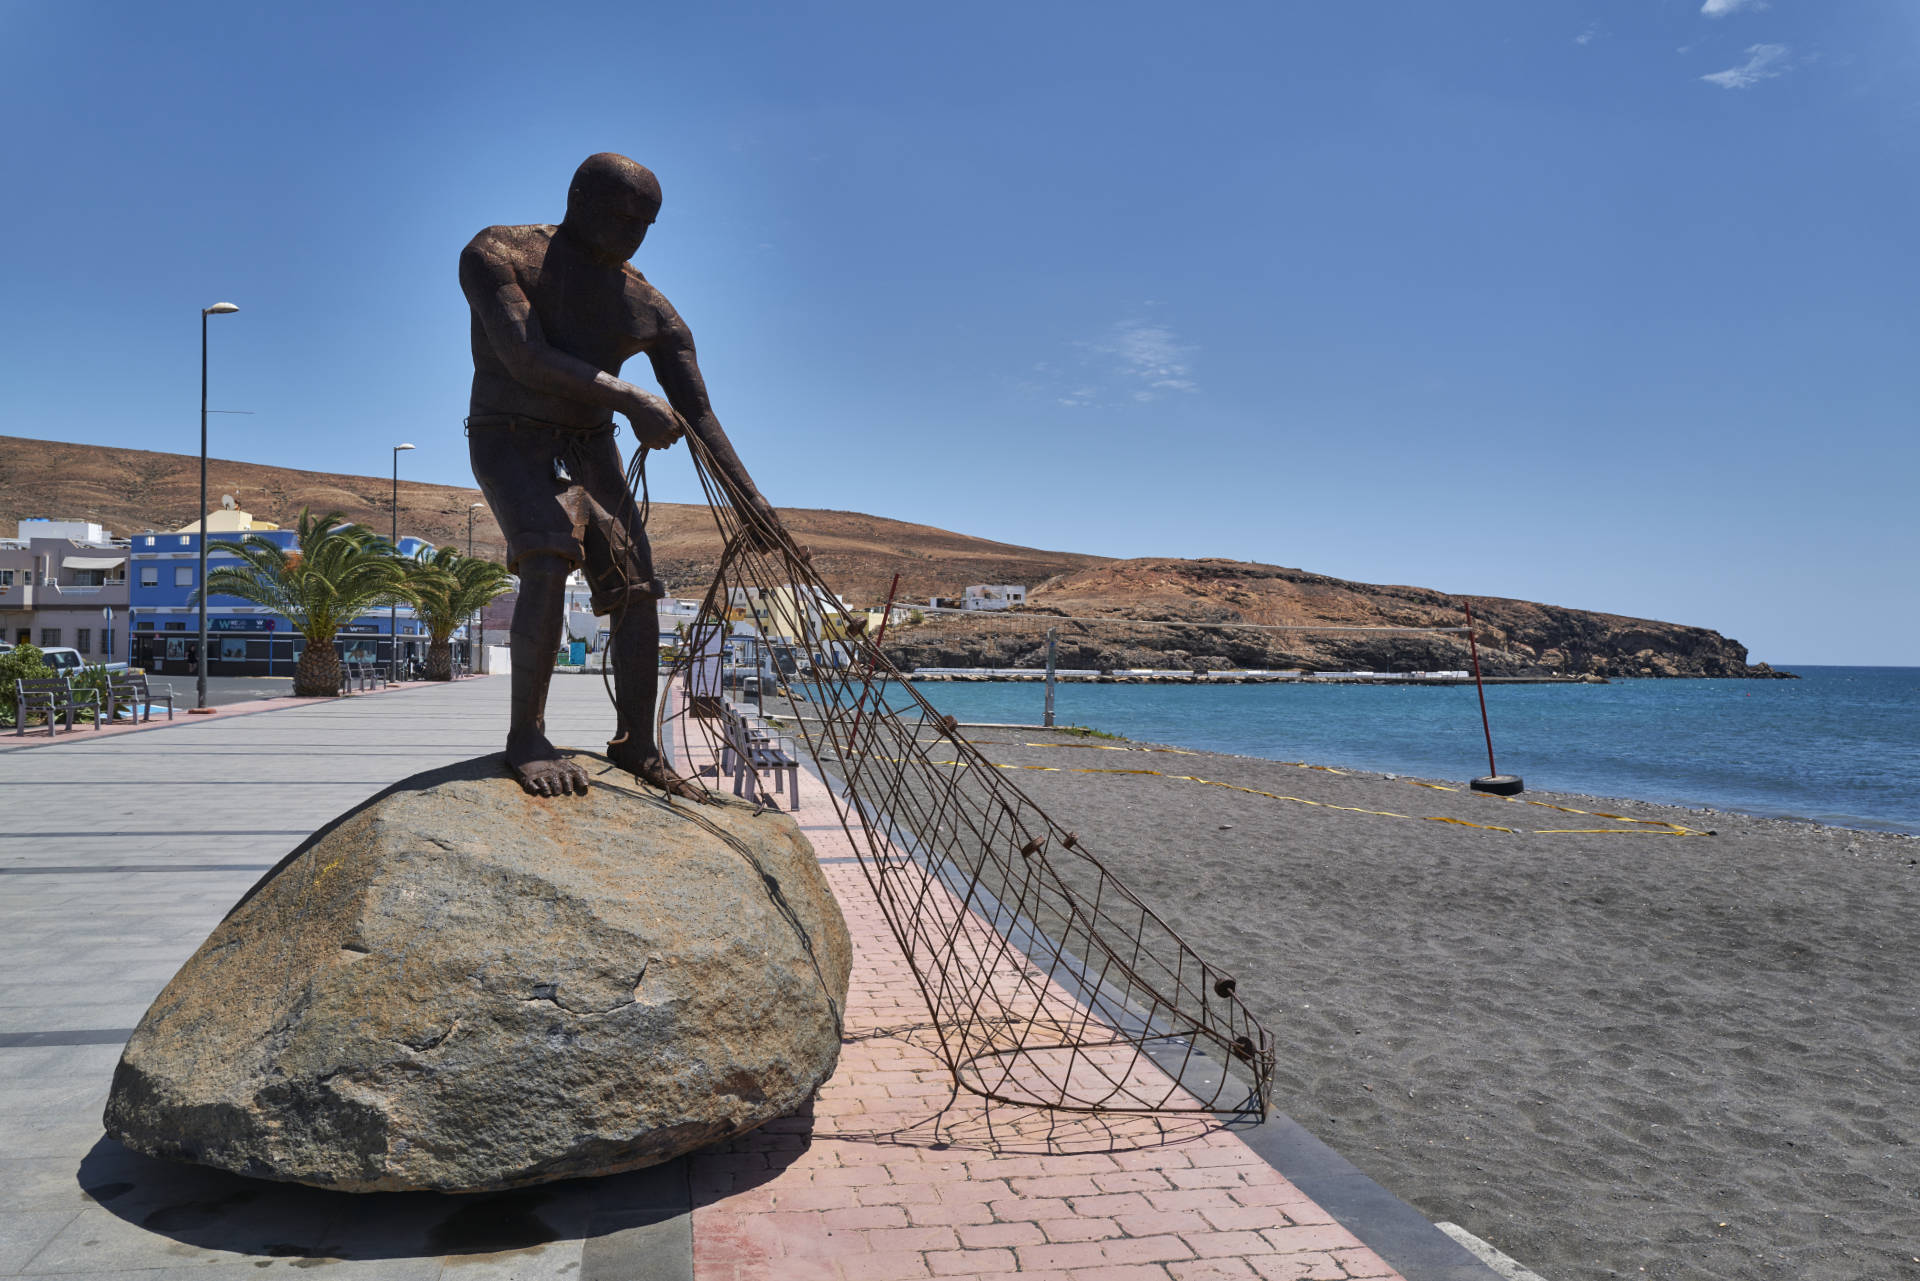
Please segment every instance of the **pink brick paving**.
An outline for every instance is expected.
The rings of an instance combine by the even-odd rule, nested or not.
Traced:
[[[1030,1281],[1277,1281],[1399,1276],[1229,1132],[1205,1116],[1080,1115],[992,1102],[953,1088],[927,1024],[927,1009],[817,776],[807,776],[796,818],[808,832],[847,919],[856,946],[840,1065],[805,1116],[788,1117],[693,1157],[695,1281],[892,1281],[897,1278],[1021,1278]]]

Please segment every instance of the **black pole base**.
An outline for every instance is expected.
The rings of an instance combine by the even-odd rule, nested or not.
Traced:
[[[1509,796],[1523,792],[1523,780],[1518,776],[1497,774],[1471,780],[1469,785],[1471,790],[1498,795]]]

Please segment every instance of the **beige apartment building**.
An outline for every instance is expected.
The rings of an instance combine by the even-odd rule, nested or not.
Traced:
[[[35,520],[20,520],[16,538],[0,540],[0,639],[10,643],[28,642],[43,648],[68,647],[95,663],[126,662],[128,657],[126,617],[129,595],[127,572],[130,549],[126,540],[115,540],[101,526],[83,521]]]

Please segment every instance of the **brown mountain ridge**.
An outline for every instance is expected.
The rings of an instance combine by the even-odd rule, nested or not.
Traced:
[[[1305,667],[1316,670],[1452,670],[1468,666],[1465,639],[1457,634],[1259,631],[1249,627],[1197,627],[1196,623],[1417,627],[1456,626],[1462,621],[1461,598],[1419,587],[1363,584],[1276,566],[1223,560],[1134,559],[1034,549],[855,512],[787,507],[781,514],[828,584],[855,604],[879,604],[897,572],[902,600],[954,594],[971,582],[1032,585],[1029,612],[1101,621],[1060,623],[1059,663],[1069,667]],[[1492,675],[1770,676],[1767,665],[1748,666],[1745,646],[1707,629],[1515,600],[1474,597],[1483,667]],[[94,520],[122,538],[144,530],[177,528],[196,517],[198,457],[0,435],[0,531],[27,517]],[[290,526],[303,508],[338,511],[381,532],[389,528],[392,480],[216,459],[209,462],[209,498],[228,494],[258,518]],[[1039,617],[940,616],[890,632],[887,649],[902,666],[1035,666],[1042,661],[1045,622]],[[658,569],[677,594],[696,594],[710,578],[721,543],[705,507],[655,502],[649,528]],[[398,493],[399,531],[437,543],[465,547],[469,505],[481,500],[477,489],[401,480]],[[505,543],[485,507],[473,512],[474,551],[498,559]]]

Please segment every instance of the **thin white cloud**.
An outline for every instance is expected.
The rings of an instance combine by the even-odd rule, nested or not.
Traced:
[[[1601,35],[1598,23],[1591,23],[1574,38],[1574,42],[1578,45],[1585,46],[1590,44]]]
[[[1130,394],[1135,401],[1151,401],[1163,392],[1191,392],[1197,390],[1189,362],[1193,347],[1180,341],[1174,331],[1166,325],[1143,320],[1133,320],[1116,324],[1105,339],[1085,344],[1086,349],[1113,360],[1120,376],[1132,386]]]
[[[1181,339],[1170,326],[1142,317],[1114,323],[1099,338],[1071,342],[1072,357],[1065,360],[1037,360],[1016,385],[1021,392],[1066,408],[1110,408],[1159,400],[1174,394],[1199,392],[1190,361],[1197,348]],[[1149,300],[1142,304],[1142,312],[1150,316],[1156,304]]]
[[[1704,81],[1726,89],[1746,89],[1764,80],[1779,77],[1789,68],[1786,61],[1789,50],[1787,46],[1775,44],[1755,44],[1747,48],[1748,60],[1745,64],[1699,77]]]
[[[1704,0],[1700,12],[1704,16],[1715,18],[1725,17],[1747,8],[1762,9],[1767,8],[1766,4],[1755,0]]]

